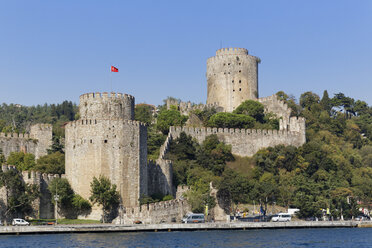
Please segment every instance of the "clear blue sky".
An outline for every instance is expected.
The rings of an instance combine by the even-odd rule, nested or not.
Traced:
[[[109,65],[114,65],[119,68],[119,73],[112,74],[113,90],[134,95],[137,103],[144,102],[159,105],[168,95],[197,103],[206,101],[206,59],[215,55],[215,51],[221,47],[246,47],[251,55],[260,57],[262,61],[259,67],[259,97],[271,95],[282,89],[298,99],[301,93],[309,90],[321,95],[326,88],[330,95],[341,92],[350,97],[363,100],[372,106],[372,0],[297,1],[233,1],[190,1],[98,1],[90,0],[36,1],[0,0],[0,102],[30,105],[61,102],[66,99],[77,103],[79,95],[88,92],[111,91]]]

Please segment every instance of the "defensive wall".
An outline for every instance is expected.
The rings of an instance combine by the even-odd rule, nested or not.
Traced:
[[[209,128],[201,127],[203,128],[183,127],[170,127],[170,136],[174,139],[179,137],[180,133],[184,132],[194,138],[201,144],[207,136],[214,134],[223,142],[232,146],[232,153],[241,156],[252,156],[259,150],[266,147],[281,145],[292,145],[298,147],[305,143],[304,120],[303,118],[292,117],[291,121],[298,123],[298,127],[302,129],[298,132],[285,130],[267,130],[245,129],[221,128]]]
[[[257,100],[264,105],[266,114],[267,113],[274,113],[281,120],[280,125],[280,130],[289,130],[290,128],[290,123],[289,123],[291,115],[291,111],[292,111],[284,101],[278,99],[278,96],[274,94],[274,95],[266,97],[260,98]]]
[[[11,152],[20,152],[20,151],[34,154],[36,159],[42,156],[47,155],[47,149],[49,149],[52,144],[52,125],[48,124],[36,124],[31,126],[30,133],[26,134],[8,133],[0,133],[0,148],[2,152],[7,159]]]
[[[119,224],[132,224],[136,221],[140,221],[145,224],[167,223],[176,222],[181,222],[182,218],[186,213],[192,211],[189,205],[182,195],[190,189],[188,186],[178,186],[177,191],[177,195],[176,199],[167,201],[155,202],[157,203],[144,204],[140,206],[132,208],[126,208],[122,211],[121,216],[117,217],[114,223]]]
[[[166,104],[168,111],[171,107],[172,106],[176,106],[180,113],[184,115],[189,115],[192,111],[197,110],[205,110],[214,108],[217,112],[222,112],[223,110],[223,108],[219,106],[219,104],[218,103],[202,104],[194,104],[189,101],[188,102],[184,102],[173,99],[168,99],[166,100]]]
[[[54,206],[52,203],[52,199],[53,195],[51,193],[48,189],[48,187],[51,181],[56,178],[65,178],[65,175],[51,174],[42,173],[35,171],[26,171],[18,172],[15,166],[9,165],[2,165],[1,168],[3,172],[10,170],[15,170],[19,173],[23,181],[27,184],[33,185],[37,185],[40,191],[40,197],[35,200],[32,204],[33,211],[27,216],[33,218],[50,219],[54,218]],[[0,190],[0,205],[2,206],[0,209],[0,219],[4,219],[7,217],[4,216],[7,203],[7,196],[9,197],[13,192],[6,190],[4,185]]]

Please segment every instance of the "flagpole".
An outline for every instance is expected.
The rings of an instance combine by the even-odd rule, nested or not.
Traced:
[[[112,77],[111,66],[110,69],[110,88],[111,92],[110,90],[111,93],[113,89],[112,88]]]

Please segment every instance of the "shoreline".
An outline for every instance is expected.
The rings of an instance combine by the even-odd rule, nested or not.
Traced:
[[[265,229],[287,229],[310,228],[347,228],[372,227],[372,221],[367,221],[363,222],[357,221],[295,221],[293,222],[242,222],[220,223],[180,224],[182,223],[162,224],[148,224],[126,225],[100,224],[63,225],[49,226],[0,226],[0,235],[10,235],[33,234],[46,234],[69,233],[87,233],[110,232],[161,232],[184,231],[233,230]]]

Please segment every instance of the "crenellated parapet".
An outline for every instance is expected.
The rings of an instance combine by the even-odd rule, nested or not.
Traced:
[[[205,104],[194,104],[189,101],[187,102],[178,101],[173,99],[167,99],[166,103],[168,111],[170,108],[171,110],[171,106],[176,106],[177,109],[184,115],[188,115],[193,111],[197,110],[201,110],[201,111],[210,109],[214,108],[217,112],[222,112],[223,110],[219,105],[217,102],[213,103]]]
[[[3,172],[9,171],[10,170],[17,171],[16,166],[12,165],[2,165],[1,168]]]
[[[173,139],[178,138],[182,131],[194,138],[201,144],[209,135],[216,135],[222,141],[232,147],[232,153],[241,156],[252,156],[259,150],[262,148],[279,145],[292,145],[298,147],[302,145],[306,142],[304,120],[303,118],[292,118],[289,120],[297,124],[292,124],[292,126],[297,127],[289,130],[271,130],[249,129],[225,128],[218,128],[202,127],[198,128],[192,127],[170,127],[169,136]],[[168,149],[164,149],[165,153]]]
[[[52,144],[52,125],[48,124],[35,124],[30,127],[30,133],[23,134],[13,133],[0,133],[0,148],[2,152],[7,159],[11,152],[20,152],[31,153],[35,155],[35,158],[38,158],[47,154],[47,149],[49,149]]]
[[[11,138],[15,138],[30,139],[30,134],[26,133],[27,134],[19,133],[5,133],[1,132],[0,135],[0,137],[6,138],[4,137]]]
[[[101,119],[122,118],[130,120],[134,120],[134,115],[135,99],[133,96],[126,94],[112,92],[110,93],[104,92],[102,93],[99,92],[95,93],[89,93],[81,95],[80,98],[79,111],[81,119]]]
[[[190,211],[190,207],[186,200],[175,199],[175,200],[156,202],[157,203],[144,204],[138,207],[131,208],[129,207],[125,209],[121,216],[124,223],[120,224],[132,224],[136,221],[140,221],[145,224],[171,223],[172,222],[181,222],[182,217],[188,212]],[[119,216],[117,222],[119,225]]]
[[[122,123],[126,125],[142,127],[147,127],[146,123],[141,122],[139,121],[122,119],[120,118],[113,118],[111,119],[81,119],[68,122],[65,126],[70,127],[90,126],[94,126],[104,124],[102,123],[106,124],[106,121],[115,122],[115,121],[118,122]]]
[[[217,49],[216,53],[217,57],[219,55],[248,55],[248,50],[244,48],[222,48],[218,50]]]

